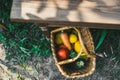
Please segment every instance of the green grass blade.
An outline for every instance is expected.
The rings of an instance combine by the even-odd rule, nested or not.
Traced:
[[[101,34],[101,36],[97,45],[95,49],[96,50],[100,47],[104,40],[107,34],[107,30],[103,30]]]

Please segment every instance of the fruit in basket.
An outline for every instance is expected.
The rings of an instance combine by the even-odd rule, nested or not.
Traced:
[[[55,38],[56,45],[57,44],[59,44],[57,45],[62,44],[62,40],[61,39],[60,34],[57,34]]]
[[[66,48],[66,46],[62,44],[58,47],[61,48]]]
[[[74,34],[70,34],[69,39],[70,43],[75,43],[77,40],[77,36]]]
[[[79,53],[82,47],[82,46],[79,41],[76,41],[74,45],[74,50],[78,53]]]
[[[69,50],[73,49],[71,47],[71,45],[69,39],[68,34],[64,32],[63,31],[60,35],[63,43],[67,48]]]
[[[60,60],[64,60],[68,58],[68,50],[64,48],[60,48],[57,53],[57,55]]]

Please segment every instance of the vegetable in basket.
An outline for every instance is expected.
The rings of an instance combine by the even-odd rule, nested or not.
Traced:
[[[68,58],[68,50],[64,48],[60,48],[57,53],[57,55],[60,60],[64,60]]]
[[[62,31],[60,35],[63,43],[67,48],[69,50],[73,49],[71,47],[71,45],[69,39],[68,34]]]

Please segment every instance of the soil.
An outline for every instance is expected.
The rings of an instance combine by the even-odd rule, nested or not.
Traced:
[[[120,75],[119,77],[120,71],[119,62],[114,59],[101,58],[99,57],[96,59],[103,61],[101,68],[100,65],[97,65],[98,68],[96,68],[95,72],[91,75],[84,78],[77,78],[71,79],[67,78],[62,75],[61,74],[58,70],[55,64],[54,63],[53,57],[52,56],[50,57],[39,58],[37,57],[33,57],[31,61],[26,61],[25,64],[24,64],[20,66],[21,65],[16,65],[11,61],[7,62],[7,65],[6,62],[7,60],[4,58],[2,58],[3,54],[5,57],[5,48],[4,50],[2,43],[0,46],[0,80],[120,80]],[[1,55],[2,53],[2,57]]]

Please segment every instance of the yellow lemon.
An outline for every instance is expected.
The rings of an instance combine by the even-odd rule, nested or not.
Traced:
[[[56,45],[57,44],[62,44],[62,40],[60,36],[60,34],[57,34],[55,38]]]
[[[79,41],[76,41],[74,45],[74,50],[78,53],[79,53],[82,47],[82,46]]]
[[[74,34],[70,34],[69,39],[70,43],[75,43],[77,40],[77,36]]]

